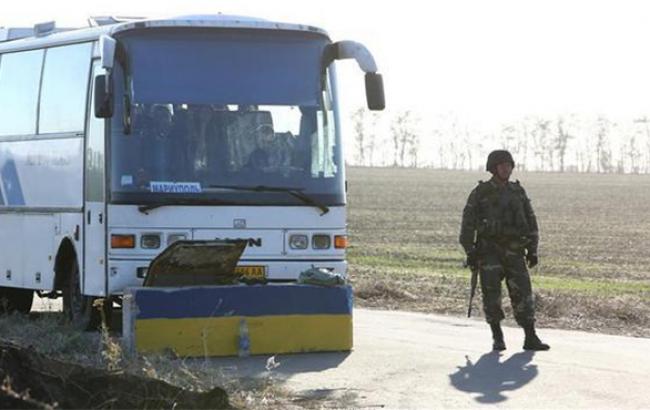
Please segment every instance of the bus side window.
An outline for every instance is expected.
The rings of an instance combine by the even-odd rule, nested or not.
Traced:
[[[39,89],[39,79],[41,74],[44,50],[28,51],[4,54],[0,56],[0,108],[0,135],[4,136],[13,135],[31,135],[36,134],[36,124]]]
[[[67,46],[51,47],[46,50],[43,72],[39,112],[39,134],[50,133],[80,132],[85,130],[85,110],[87,101],[88,79],[92,47],[91,42]]]

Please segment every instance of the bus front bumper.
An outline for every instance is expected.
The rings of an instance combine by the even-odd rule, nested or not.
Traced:
[[[297,280],[300,273],[313,267],[318,268],[324,268],[347,277],[347,261],[343,260],[305,260],[277,261],[241,259],[237,267],[258,267],[257,270],[261,267],[265,273],[266,279],[270,281],[290,281]],[[108,282],[109,294],[116,295],[122,294],[124,289],[128,287],[133,287],[142,286],[150,260],[142,259],[110,259],[108,269]]]

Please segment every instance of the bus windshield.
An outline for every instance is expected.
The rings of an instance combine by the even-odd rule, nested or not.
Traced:
[[[325,82],[321,77],[321,56],[328,39],[314,34],[229,32],[167,33],[133,35],[122,39],[129,62],[115,71],[115,83],[117,99],[111,129],[111,200],[115,203],[153,204],[182,203],[183,197],[192,203],[267,204],[303,204],[297,199],[280,191],[227,190],[224,186],[268,186],[294,188],[326,205],[344,204],[344,180],[340,138],[336,121],[333,66],[327,70]]]

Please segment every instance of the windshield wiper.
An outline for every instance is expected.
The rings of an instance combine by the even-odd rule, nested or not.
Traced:
[[[149,211],[160,207],[178,205],[234,205],[234,202],[217,199],[206,199],[198,198],[194,199],[186,198],[181,199],[173,199],[166,202],[160,203],[143,204],[138,206],[138,211],[147,215]]]
[[[302,192],[304,188],[279,187],[275,187],[262,185],[254,186],[219,185],[210,185],[209,188],[217,188],[235,190],[239,190],[257,192],[285,192],[296,198],[300,199],[304,203],[319,208],[322,212],[320,215],[322,216],[329,212],[329,207],[319,202]]]
[[[148,214],[148,211],[155,209],[160,207],[170,205],[168,204],[148,204],[146,205],[139,205],[138,207],[138,211],[145,214]]]

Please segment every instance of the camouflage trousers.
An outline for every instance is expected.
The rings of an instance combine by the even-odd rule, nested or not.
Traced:
[[[480,277],[484,312],[487,323],[499,323],[505,316],[502,308],[501,283],[504,279],[508,290],[516,322],[522,327],[533,324],[535,320],[534,307],[534,301],[531,283],[524,256],[518,252],[494,250],[481,256]]]

